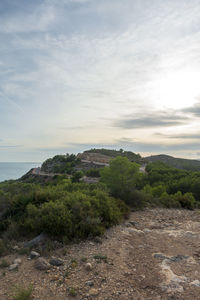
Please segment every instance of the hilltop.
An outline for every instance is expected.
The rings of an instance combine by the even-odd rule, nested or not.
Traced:
[[[189,159],[177,158],[168,155],[162,154],[158,155],[154,155],[147,157],[144,158],[144,160],[151,163],[159,161],[164,163],[169,166],[174,167],[178,169],[181,169],[191,171],[200,171],[200,161],[196,160]]]

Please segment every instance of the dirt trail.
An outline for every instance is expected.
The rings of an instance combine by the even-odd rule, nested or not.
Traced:
[[[26,285],[33,283],[33,299],[41,300],[88,299],[120,299],[149,300],[200,299],[200,213],[196,211],[176,210],[156,209],[132,213],[129,219],[123,224],[109,229],[101,240],[80,242],[80,244],[74,244],[58,250],[51,255],[64,259],[65,264],[60,267],[53,267],[47,272],[35,270],[33,260],[28,260],[26,256],[22,256],[22,262],[17,273],[3,269],[0,270],[0,300],[12,299],[11,290],[15,284]],[[4,258],[10,262],[20,255],[14,254]],[[85,267],[86,259],[92,266],[92,271],[87,271]],[[71,296],[72,292],[76,293],[75,297]]]

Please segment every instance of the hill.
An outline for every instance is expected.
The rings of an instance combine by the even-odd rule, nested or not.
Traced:
[[[114,158],[118,156],[127,157],[130,161],[135,162],[141,164],[144,162],[144,161],[140,154],[137,154],[131,151],[126,151],[122,149],[118,150],[112,149],[104,149],[106,148],[99,149],[95,149],[96,148],[88,150],[87,150],[82,153],[86,155],[94,153],[99,154],[105,156],[110,160],[112,158]]]
[[[70,156],[68,153],[64,155],[57,155],[52,158],[47,159],[41,166],[41,171],[47,173],[72,174],[77,171],[83,171],[85,174],[89,170],[98,169],[102,168],[108,165],[110,161],[118,156],[127,157],[131,162],[135,162],[143,165],[144,161],[140,154],[136,154],[130,151],[124,151],[123,149],[117,150],[112,150],[101,148],[103,149],[93,149],[87,150],[77,155],[71,154]]]
[[[200,171],[200,161],[196,160],[186,159],[181,158],[177,158],[167,155],[162,154],[160,155],[155,155],[143,158],[147,161],[151,163],[159,161],[164,163],[168,165],[169,166],[174,167],[178,169],[181,169],[191,171]]]

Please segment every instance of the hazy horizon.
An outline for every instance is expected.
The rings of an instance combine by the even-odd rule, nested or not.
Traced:
[[[0,126],[0,162],[27,162],[42,161],[57,154],[76,153],[92,148],[126,149],[145,156],[159,154],[166,154],[183,158],[200,159],[200,132],[199,128],[200,108],[200,21],[199,16],[200,4],[199,0],[165,0],[122,0],[33,0],[1,0],[0,5]]]

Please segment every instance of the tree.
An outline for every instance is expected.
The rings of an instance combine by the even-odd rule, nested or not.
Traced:
[[[109,167],[106,167],[100,171],[101,177],[102,182],[103,182],[107,185],[110,190],[111,194],[116,197],[121,197],[136,186],[138,177],[139,177],[139,165],[133,162],[131,162],[125,157],[118,156],[118,157],[112,160]]]

